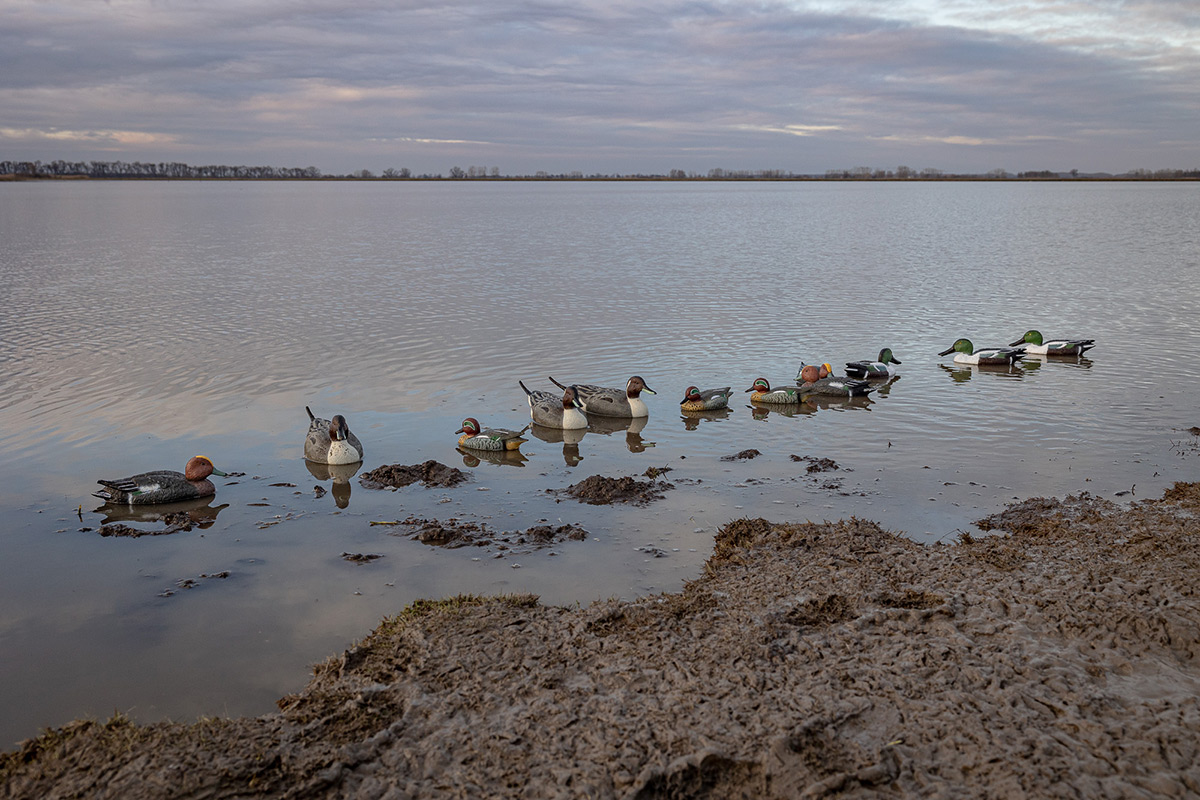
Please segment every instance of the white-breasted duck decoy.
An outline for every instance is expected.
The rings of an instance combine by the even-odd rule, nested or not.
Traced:
[[[846,376],[857,379],[890,379],[897,373],[896,367],[903,363],[895,357],[890,348],[884,347],[879,353],[877,360],[873,361],[865,360],[850,362],[846,362]]]
[[[328,420],[316,417],[306,405],[306,410],[310,418],[310,425],[304,447],[305,458],[316,463],[340,465],[357,463],[363,460],[364,449],[360,441],[349,429],[344,417],[339,414]]]
[[[1025,354],[1025,345],[1002,347],[982,348],[975,350],[971,341],[965,338],[960,338],[949,348],[939,353],[940,357],[955,353],[954,363],[973,365],[999,365],[1012,364],[1020,360]]]
[[[586,429],[588,422],[577,388],[573,386],[565,387],[561,396],[548,392],[528,389],[523,382],[518,382],[527,395],[533,424],[544,427],[567,430]]]
[[[225,472],[216,469],[209,457],[197,455],[189,460],[183,473],[171,470],[155,470],[116,480],[97,480],[103,488],[92,495],[110,503],[144,505],[172,503],[213,496],[216,490],[211,481],[207,480],[210,475],[225,476]]]
[[[657,393],[647,386],[643,378],[635,375],[628,380],[625,389],[610,388],[586,384],[573,384],[577,390],[585,412],[592,415],[625,418],[647,417],[649,412],[644,402],[640,397],[642,390],[651,394]],[[561,388],[567,388],[550,376],[550,381]]]
[[[1032,355],[1061,356],[1072,357],[1081,356],[1088,350],[1094,347],[1094,339],[1052,339],[1044,340],[1042,334],[1036,330],[1028,330],[1023,337],[1012,344],[1013,347],[1025,345],[1025,352]]]

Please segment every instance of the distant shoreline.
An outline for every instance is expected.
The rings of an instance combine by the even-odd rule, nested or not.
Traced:
[[[834,177],[806,175],[759,177],[673,177],[660,175],[604,176],[506,176],[457,178],[440,176],[386,177],[381,176],[363,177],[348,175],[334,175],[314,177],[281,177],[137,176],[33,175],[6,173],[0,175],[0,182],[81,181],[109,181],[226,182],[394,182],[401,183],[424,182],[443,183],[550,182],[631,182],[706,183],[767,183],[790,182],[867,183],[1008,182],[1047,182],[1080,183],[1105,182],[1200,182],[1200,174],[1177,177],[1157,177],[1152,175],[1058,176],[1020,176],[996,177],[981,175],[943,175],[932,177]]]

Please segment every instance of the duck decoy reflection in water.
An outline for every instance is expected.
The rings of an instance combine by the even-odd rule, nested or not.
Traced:
[[[593,416],[589,418],[588,432],[606,436],[624,433],[627,448],[630,452],[639,453],[650,447],[654,447],[657,443],[645,441],[640,434],[648,424],[648,417],[628,418]]]
[[[478,467],[483,461],[494,465],[523,467],[529,459],[519,450],[500,450],[494,451],[474,449],[466,449],[462,447],[455,447],[456,451],[461,455],[464,465],[470,468]]]
[[[344,417],[339,414],[328,420],[316,417],[306,405],[306,411],[310,418],[310,425],[304,448],[305,459],[322,464],[345,465],[363,461],[364,450],[360,441],[349,429]]]
[[[210,527],[214,524],[219,513],[229,507],[228,503],[217,506],[212,505],[213,498],[210,496],[182,502],[150,505],[123,505],[105,504],[92,511],[104,514],[101,525],[106,525],[113,522],[134,523],[148,523],[165,522],[169,519],[178,519],[177,515],[181,514],[186,515],[191,524],[202,529]]]
[[[727,420],[731,417],[733,412],[728,408],[723,408],[710,411],[691,411],[681,410],[680,418],[683,422],[685,430],[691,431],[697,429],[702,422],[715,422]]]
[[[857,379],[889,379],[896,374],[896,367],[902,363],[899,359],[895,357],[890,349],[885,347],[880,351],[876,361],[865,360],[852,362],[846,362],[846,373],[849,377]]]
[[[330,491],[338,508],[347,508],[351,495],[351,479],[363,466],[361,461],[350,464],[323,464],[305,458],[305,464],[310,473],[319,480],[332,480]]]
[[[592,415],[625,418],[648,417],[648,409],[639,395],[643,390],[651,394],[657,393],[648,387],[640,376],[635,375],[628,379],[625,390],[586,384],[572,384],[578,391],[585,413]],[[550,381],[561,388],[568,388],[551,377]]]
[[[518,382],[527,395],[531,413],[531,418],[534,425],[553,429],[574,430],[587,428],[588,422],[577,388],[573,386],[565,387],[561,396],[547,392],[528,389],[523,382]]]
[[[454,432],[464,434],[458,438],[458,445],[464,448],[488,451],[508,451],[517,450],[527,439],[522,438],[522,434],[528,431],[530,426],[526,426],[518,431],[496,428],[481,428],[480,424],[475,418],[466,418],[459,429]]]
[[[976,374],[993,375],[999,379],[1022,380],[1027,372],[1026,361],[1021,363],[992,365],[954,365],[938,364],[940,368],[950,375],[955,382],[961,383],[971,380]],[[1036,368],[1039,364],[1035,361],[1032,366]]]
[[[1042,334],[1036,330],[1028,330],[1023,337],[1010,345],[1014,347],[1025,345],[1025,352],[1034,355],[1059,356],[1072,357],[1081,356],[1088,350],[1094,347],[1094,339],[1055,339],[1043,340]]]
[[[588,428],[578,429],[564,429],[547,427],[535,424],[530,431],[533,436],[546,443],[562,445],[562,455],[567,466],[576,466],[582,461],[583,457],[580,453],[579,444],[589,432]]]
[[[726,387],[701,390],[695,386],[689,386],[685,391],[685,395],[680,404],[682,411],[689,411],[693,412],[714,410],[727,408],[731,393],[731,387]]]
[[[973,365],[1007,365],[1015,363],[1023,357],[1025,350],[1025,345],[1002,347],[982,348],[975,350],[971,341],[965,338],[960,338],[949,348],[939,353],[940,357],[955,353],[954,363]]]
[[[216,488],[207,478],[211,475],[226,476],[225,472],[216,469],[210,459],[205,456],[195,456],[188,461],[183,473],[170,470],[152,471],[117,480],[97,480],[103,488],[92,495],[109,503],[143,505],[172,503],[213,496]]]
[[[798,387],[784,387],[777,389],[772,389],[768,380],[761,377],[755,380],[750,388],[744,391],[751,393],[750,401],[754,403],[783,404],[798,404],[803,401]]]
[[[800,393],[805,396],[815,395],[827,397],[864,397],[872,391],[873,387],[866,380],[828,376],[821,377],[828,370],[814,365],[803,365],[797,377]]]

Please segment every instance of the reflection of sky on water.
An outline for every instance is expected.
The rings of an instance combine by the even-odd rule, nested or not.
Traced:
[[[0,665],[0,735],[15,738],[81,714],[132,708],[144,718],[266,711],[274,698],[303,684],[308,664],[331,654],[413,599],[463,592],[531,591],[556,604],[674,589],[698,573],[718,527],[742,515],[797,521],[863,516],[924,541],[946,540],[1014,498],[1088,490],[1107,498],[1136,484],[1137,499],[1194,476],[1194,459],[1170,450],[1191,424],[1200,366],[1174,355],[1199,349],[1194,195],[1171,185],[595,186],[352,186],[106,184],[73,187],[0,185],[0,238],[8,243],[0,284],[11,312],[0,318],[0,478],[5,528],[0,538],[0,641],[26,657]],[[209,527],[135,540],[99,537],[94,479],[182,465],[198,452],[241,477],[215,480],[220,511]],[[468,415],[496,427],[522,428],[530,415],[517,381],[547,386],[549,373],[617,387],[636,371],[655,387],[648,421],[594,419],[587,431],[531,430],[518,468],[458,449],[455,430]],[[791,407],[752,406],[741,394],[722,412],[680,413],[677,399],[688,384],[745,387],[758,375],[793,376],[799,363],[872,358],[883,345],[903,360],[899,379],[861,400],[822,399]],[[467,471],[471,480],[455,489],[370,490],[302,459],[308,405],[324,416],[342,412],[367,449],[362,469],[435,460]],[[411,516],[479,521],[506,531],[546,522],[580,524],[592,538],[512,560],[431,548],[368,523]],[[1031,358],[1014,368],[960,367],[935,355],[956,335],[1008,342],[1035,323],[1049,335],[1092,335],[1100,344],[1082,361]],[[646,508],[588,506],[552,493],[593,474],[638,476],[662,468],[676,488]],[[792,456],[830,458],[841,468],[811,475]],[[224,570],[231,576],[179,590],[177,581]],[[373,565],[347,565],[341,552],[383,553]],[[656,560],[635,549],[648,543],[670,554]],[[762,453],[752,460],[720,460],[750,448]],[[1171,350],[1144,345],[1166,333]]]

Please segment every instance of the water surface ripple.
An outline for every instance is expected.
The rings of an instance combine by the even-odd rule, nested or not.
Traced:
[[[1198,186],[1180,183],[330,183],[0,183],[0,437],[4,524],[0,556],[0,746],[81,715],[127,711],[140,720],[264,712],[304,682],[307,668],[414,599],[463,592],[532,591],[557,604],[675,589],[698,572],[719,526],[740,515],[799,521],[859,514],[926,542],[950,540],[1014,498],[1088,491],[1124,502],[1155,494],[1175,480],[1196,480],[1195,395],[1200,382],[1197,269],[1200,250]],[[618,386],[637,372],[655,389],[648,424],[530,439],[521,469],[456,453],[454,431],[465,416],[517,428],[529,417],[517,380],[548,390],[548,377]],[[182,464],[198,451],[242,477],[221,481],[205,527],[167,536],[104,539],[94,480]],[[438,459],[472,474],[466,487],[372,492],[352,481],[344,509],[301,459],[307,406],[347,416],[368,450],[364,467]],[[871,358],[887,345],[903,360],[900,379],[865,402],[751,410],[742,391],[757,377],[790,384],[801,363]],[[474,548],[440,551],[368,522],[412,516],[477,520],[502,531],[562,520],[588,528],[590,540],[520,557]],[[959,367],[935,354],[963,335],[980,345],[1007,344],[1029,328],[1100,342],[1084,361],[1031,360],[1010,369]],[[582,506],[549,493],[594,474],[633,475],[668,465],[678,487],[647,508]],[[687,384],[738,390],[729,413],[684,419],[676,406]],[[811,476],[794,456],[831,457],[841,469]],[[343,551],[385,556],[361,567],[340,559]],[[755,460],[721,460],[753,447]]]

